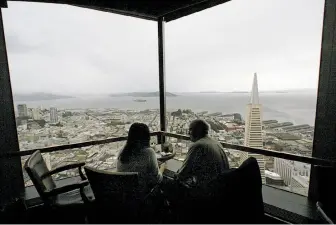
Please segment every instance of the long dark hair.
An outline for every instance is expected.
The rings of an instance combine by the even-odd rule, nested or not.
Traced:
[[[142,123],[133,123],[130,128],[128,134],[128,138],[126,144],[119,154],[118,159],[122,162],[126,162],[128,161],[130,156],[144,148],[149,147],[150,145],[150,133],[149,129],[147,125]]]

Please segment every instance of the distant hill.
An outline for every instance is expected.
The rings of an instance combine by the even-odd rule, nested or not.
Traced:
[[[229,93],[235,93],[239,94],[244,93],[251,93],[247,91],[233,91]]]
[[[48,100],[65,99],[69,98],[73,98],[72,96],[58,95],[49,93],[37,92],[38,93],[26,94],[15,94],[13,95],[14,101],[35,101]]]
[[[108,96],[113,97],[120,97],[124,96],[139,97],[159,97],[160,93],[158,92],[132,92],[130,93],[121,93],[111,94]],[[168,92],[166,92],[166,97],[175,97],[178,95]]]
[[[222,93],[219,91],[201,91],[200,93],[208,94],[217,93]]]

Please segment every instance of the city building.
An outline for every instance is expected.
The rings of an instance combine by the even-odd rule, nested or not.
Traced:
[[[264,120],[263,123],[264,125],[275,124],[279,122],[276,120]]]
[[[246,120],[245,125],[245,146],[255,148],[263,148],[262,127],[262,106],[259,102],[259,98],[257,78],[257,74],[255,72],[253,83],[250,102],[247,106]],[[244,152],[241,157],[241,163],[249,157],[253,157],[257,159],[260,169],[263,184],[266,182],[265,177],[265,160],[263,155],[256,154]]]
[[[309,186],[309,177],[305,176],[297,175],[295,175],[292,177],[290,189],[293,192],[298,193],[303,195],[307,195],[308,194]]]
[[[295,187],[306,188],[307,191],[309,186],[305,183],[309,183],[310,171],[311,166],[308,164],[283,159],[279,158],[275,158],[274,161],[274,172],[280,175],[286,185],[295,188]]]
[[[18,116],[21,117],[26,117],[28,116],[28,112],[27,105],[25,104],[18,104],[17,106],[18,112]]]
[[[89,218],[102,208],[95,204],[87,210],[80,210],[84,207],[68,207],[64,210],[53,210],[53,205],[47,211],[44,204],[59,203],[54,201],[42,202],[46,200],[36,192],[38,186],[43,187],[43,178],[33,186],[25,187],[23,182],[27,181],[19,156],[23,160],[28,159],[27,152],[19,150],[30,149],[40,149],[42,144],[49,146],[52,166],[57,167],[73,162],[80,162],[85,159],[86,155],[94,157],[89,159],[93,161],[94,168],[108,169],[114,163],[116,152],[107,153],[123,145],[124,141],[118,142],[125,139],[119,135],[125,135],[126,130],[119,126],[102,126],[101,122],[91,116],[87,116],[88,120],[85,120],[85,114],[77,114],[68,118],[65,124],[64,134],[60,133],[59,127],[51,126],[44,130],[33,130],[26,132],[20,125],[17,130],[14,118],[13,102],[9,101],[12,97],[6,45],[2,21],[1,24],[1,44],[0,53],[3,59],[2,82],[0,82],[0,97],[3,104],[0,108],[0,121],[7,121],[0,126],[1,136],[0,140],[1,152],[1,158],[0,171],[7,172],[0,176],[0,209],[1,221],[11,223],[92,223]],[[325,223],[329,222],[328,216],[334,217],[336,214],[332,205],[335,192],[331,182],[322,182],[332,180],[336,173],[331,169],[321,177],[313,173],[310,184],[306,176],[293,174],[292,190],[312,187],[307,198],[265,185],[258,189],[258,194],[247,182],[242,186],[238,186],[239,193],[231,192],[212,196],[224,198],[212,198],[209,203],[201,205],[200,219],[205,218],[206,222],[213,223],[220,219],[222,223],[239,222],[243,218],[245,223],[256,223],[251,212],[254,207],[262,209],[260,223],[280,224]],[[336,19],[335,14],[336,0],[325,0],[324,11],[323,32],[320,65],[319,81],[317,94],[316,115],[316,124],[313,154],[314,158],[288,154],[287,148],[290,144],[286,145],[281,154],[266,150],[259,150],[270,157],[280,157],[284,159],[294,159],[300,162],[310,162],[312,166],[334,165],[336,158],[335,148],[336,144],[334,140],[336,133],[335,127],[336,123],[336,97],[335,93],[336,77],[334,71],[336,67],[335,54],[335,48],[329,48],[336,45]],[[157,3],[135,4],[130,1],[125,1],[121,4],[115,4],[111,1],[92,1],[85,3],[79,1],[67,2],[61,2],[76,5],[67,7],[68,8],[79,6],[101,11],[114,13],[155,21],[158,26],[158,57],[159,73],[160,112],[155,123],[160,133],[152,135],[164,141],[164,137],[170,137],[166,126],[170,121],[166,117],[166,109],[165,58],[164,31],[165,23],[175,20],[229,1],[192,1],[188,1],[182,1],[178,4],[172,1],[164,4]],[[198,199],[197,195],[190,204],[183,204],[172,210],[167,210],[167,207],[157,208],[156,212],[160,211],[159,215],[150,214],[157,220],[151,220],[147,223],[154,223],[179,222],[192,223],[197,215],[194,209],[191,213],[187,210],[194,207],[181,207],[204,202],[202,198]],[[276,29],[282,25],[276,22],[282,21],[276,15],[275,11],[284,10],[279,12],[280,16],[286,16],[287,22],[292,21],[291,25],[298,30],[302,30],[305,20],[305,16],[300,14],[299,9],[306,8],[297,3],[297,8],[287,3],[287,5],[277,5],[274,10],[266,5],[256,5],[256,8],[267,9],[272,17],[261,19],[277,23]],[[250,119],[245,123],[249,127],[248,136],[245,140],[245,145],[253,147],[253,144],[259,143],[259,123],[257,119],[258,112],[261,119],[261,108],[251,106],[247,108],[249,113],[246,117]],[[55,174],[55,179],[68,178],[61,181],[65,185],[60,188],[55,188],[45,191],[47,197],[53,193],[58,194],[63,190],[69,190],[74,187],[78,188],[80,176],[73,171],[60,171],[60,176]],[[171,160],[167,161],[165,177],[171,180],[175,178],[175,173],[181,166],[183,159],[182,157],[177,160]],[[87,141],[97,134],[104,133],[112,139],[94,142],[93,146],[88,146]],[[107,223],[126,222],[116,220],[117,208],[126,204],[111,203],[116,210],[114,215],[107,214]],[[78,205],[78,201],[71,201],[75,193],[79,196],[77,191],[63,195],[62,202]],[[152,124],[144,115],[133,116],[128,110],[129,121],[141,121]],[[331,207],[325,208],[326,204],[322,203],[323,209],[316,207],[316,197],[323,195]],[[286,71],[280,69],[287,66],[275,65],[276,77],[285,80]],[[263,51],[261,53],[267,56],[267,60],[263,60],[262,64],[269,64],[275,61],[279,61],[279,57],[275,58]],[[277,45],[278,49],[288,49],[288,40],[283,46],[273,38],[279,35],[274,33],[271,38]],[[218,202],[227,204],[226,210],[220,209],[209,213],[208,208],[215,209]],[[265,171],[265,176],[275,181],[279,181],[279,177],[275,174]],[[242,12],[240,8],[229,8],[233,16],[232,20],[235,20],[236,14]],[[167,194],[176,195],[175,189],[168,186],[163,186]],[[75,140],[82,141],[75,145],[59,147],[57,145],[69,144],[68,142]],[[132,216],[133,212],[119,213],[124,220]],[[264,203],[264,208],[256,198],[255,203],[244,198],[254,197],[254,193],[257,198]],[[304,35],[281,32],[287,36],[293,36],[304,37],[310,34]],[[172,122],[174,132],[182,128],[179,124]],[[329,188],[315,188],[324,183],[330,184]],[[177,135],[170,135],[178,139],[186,140],[185,136]],[[298,24],[294,24],[295,16],[302,18]],[[32,143],[27,137],[34,137],[35,141],[39,140],[39,143]],[[252,57],[247,57],[255,67],[261,65],[254,63]],[[313,17],[313,10],[309,10],[306,17]],[[269,38],[266,34],[262,44],[266,45]],[[307,83],[301,76],[297,78],[302,84]],[[229,146],[239,152],[241,146]],[[251,12],[257,12],[251,8],[254,4],[247,5]],[[299,57],[292,57],[296,59],[292,64],[297,64]],[[225,40],[228,44],[232,46],[236,43]],[[293,13],[294,17],[286,14],[289,10]],[[236,136],[236,142],[245,138]],[[253,56],[260,56],[260,52],[254,52]],[[125,201],[127,206],[135,201]],[[240,64],[244,66],[244,62],[238,57]],[[246,151],[253,151],[251,147],[246,147]],[[50,11],[43,11],[42,15],[48,14]],[[13,18],[24,22],[24,18]],[[277,83],[275,79],[273,82],[281,87],[281,83]],[[6,18],[2,19],[2,14],[0,13],[1,20],[6,22]],[[2,8],[8,5],[3,1]],[[233,217],[233,220],[227,220],[227,217]],[[201,19],[194,24],[201,24]],[[295,73],[291,74],[294,82]],[[184,218],[183,214],[192,216]],[[261,39],[254,36],[255,41]],[[189,123],[190,119],[186,121],[180,123]],[[232,0],[228,7],[233,6]],[[247,52],[243,45],[242,51]],[[323,15],[321,11],[315,14]],[[257,23],[262,28],[264,24]],[[238,28],[233,23],[231,27]],[[51,0],[48,2],[61,3]],[[313,21],[306,21],[309,25]],[[248,24],[249,28],[255,24]],[[242,35],[238,35],[238,42]],[[80,72],[77,79],[81,79]],[[166,185],[165,181],[159,185]],[[53,201],[59,197],[52,197]],[[121,187],[121,196],[124,191]],[[220,216],[214,219],[215,214]],[[226,199],[228,195],[232,200]],[[253,49],[258,51],[258,46]],[[267,70],[270,74],[273,70]],[[232,150],[226,149],[226,153]],[[233,158],[241,158],[238,152],[238,157]],[[97,190],[98,194],[104,195]],[[232,140],[226,138],[227,142]],[[262,161],[257,157],[259,163]],[[254,106],[259,105],[258,101]],[[191,27],[186,27],[186,31]],[[92,86],[90,90],[96,88]],[[224,211],[225,215],[220,215]],[[243,9],[248,7],[244,5]],[[263,68],[265,72],[267,68]],[[28,146],[23,148],[20,146]]]
[[[50,123],[57,123],[58,121],[58,115],[57,108],[53,107],[51,107],[50,110]]]
[[[292,177],[293,165],[290,160],[284,160],[279,158],[275,158],[274,161],[274,172],[280,175],[282,179],[283,179],[285,184],[289,186],[291,182]]]
[[[32,111],[32,118],[35,120],[40,120],[41,118],[41,112],[39,108],[33,108]]]
[[[29,118],[33,118],[33,114],[32,110],[34,109],[31,108],[27,108],[27,115]]]
[[[266,170],[265,171],[265,176],[266,182],[268,185],[272,185],[283,186],[284,184],[284,182],[280,175],[276,173]]]
[[[221,116],[224,121],[231,121],[235,119],[235,118],[234,114],[225,114],[227,115],[223,115]]]
[[[291,122],[281,122],[283,123],[278,123],[264,124],[266,128],[274,129],[279,128],[292,126],[294,124]]]

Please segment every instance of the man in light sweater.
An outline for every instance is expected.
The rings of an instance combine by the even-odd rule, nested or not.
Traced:
[[[177,172],[176,177],[178,181],[186,183],[193,186],[203,186],[220,174],[229,168],[228,160],[223,148],[219,142],[214,140],[208,136],[209,126],[204,120],[198,119],[193,121],[192,121],[189,127],[189,133],[191,141],[194,142],[189,148],[186,158],[181,168]]]

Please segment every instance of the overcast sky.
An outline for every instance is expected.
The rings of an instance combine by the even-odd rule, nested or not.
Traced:
[[[258,72],[259,90],[271,90],[313,88],[317,87],[321,41],[324,0],[232,0],[231,2],[170,22],[166,24],[166,71],[167,91],[176,92],[201,91],[250,91],[254,72]],[[157,23],[155,22],[70,6],[49,4],[10,2],[8,9],[3,9],[5,31],[13,91],[17,93],[28,92],[45,92],[75,94],[144,91],[158,91],[158,82]]]

